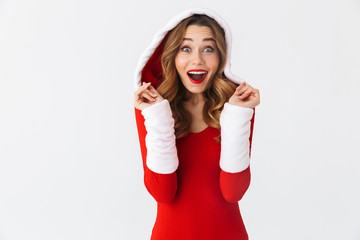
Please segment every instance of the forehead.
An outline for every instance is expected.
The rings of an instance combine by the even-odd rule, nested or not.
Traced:
[[[214,35],[211,29],[212,28],[210,28],[206,26],[191,25],[187,27],[184,36],[184,38],[214,38]]]

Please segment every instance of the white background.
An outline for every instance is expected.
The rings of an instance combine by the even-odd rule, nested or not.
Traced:
[[[184,0],[171,3],[165,0],[122,3],[116,0],[88,1],[4,0],[0,4],[0,240],[80,240],[149,239],[156,215],[156,203],[146,190],[143,183],[143,173],[133,108],[133,74],[139,57],[151,41],[154,34],[174,15],[190,7],[206,7],[218,12],[229,24],[233,33],[232,72],[243,77],[252,85],[260,90],[261,102],[256,111],[252,156],[252,181],[249,189],[240,203],[241,212],[251,240],[302,240],[307,239],[360,240],[360,156],[359,152],[360,54],[360,2],[355,0],[308,0],[202,1]]]

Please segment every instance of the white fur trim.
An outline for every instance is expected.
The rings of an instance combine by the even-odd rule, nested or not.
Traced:
[[[225,103],[223,110],[220,117],[221,133],[221,145],[220,164],[220,168],[224,171],[232,173],[240,172],[246,169],[250,165],[249,148],[250,126],[253,113],[253,109]]]
[[[176,140],[174,128],[174,120],[172,116],[172,112],[168,100],[164,99],[163,101],[154,104],[142,110],[145,121],[144,123],[147,131],[145,141],[147,149],[147,154],[146,163],[149,169],[157,173],[167,174],[172,173],[176,170],[179,164],[178,156],[177,155]]]
[[[224,29],[225,34],[225,38],[227,46],[227,62],[224,71],[226,77],[231,80],[235,83],[240,84],[244,82],[248,83],[241,77],[235,75],[231,73],[231,57],[232,37],[231,33],[230,28],[223,18],[216,13],[208,9],[204,8],[193,8],[180,13],[173,18],[161,29],[156,33],[150,45],[146,49],[140,57],[137,67],[136,67],[134,79],[135,81],[135,89],[138,89],[141,85],[141,74],[144,67],[152,55],[167,33],[171,30],[177,25],[184,19],[194,14],[204,14],[216,20],[220,26]]]

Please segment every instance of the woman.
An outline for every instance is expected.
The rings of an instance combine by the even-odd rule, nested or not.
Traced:
[[[191,9],[180,14],[170,21],[156,36],[141,58],[137,69],[135,98],[134,103],[144,170],[144,182],[147,189],[157,202],[157,218],[150,238],[156,240],[197,239],[249,239],[240,213],[238,203],[246,191],[250,183],[250,169],[249,164],[252,133],[254,118],[254,107],[260,103],[259,91],[247,84],[242,79],[231,74],[230,69],[230,56],[231,38],[229,29],[224,20],[214,13],[205,9]]]

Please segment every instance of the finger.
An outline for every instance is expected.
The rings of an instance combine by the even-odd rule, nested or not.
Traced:
[[[152,102],[155,101],[156,101],[156,99],[150,95],[148,91],[142,93],[142,97]]]
[[[156,89],[151,85],[147,88],[153,92],[157,93]]]
[[[260,102],[260,94],[258,89],[255,89],[255,91],[254,95],[258,102],[259,104]]]
[[[148,87],[151,86],[151,82],[146,82],[148,83],[143,84],[143,88],[146,89],[150,88]]]
[[[136,92],[135,91],[135,95],[139,95],[138,96],[142,94],[142,92],[144,92],[148,87],[151,83],[147,83],[143,82],[142,86],[138,88]]]
[[[249,87],[248,90],[247,88],[245,92],[244,90],[244,94],[243,92],[241,96],[245,94],[248,96],[250,95],[248,94],[252,95],[250,94],[255,94],[255,89],[253,87]]]
[[[156,98],[157,96],[157,95],[153,93],[150,89],[145,89],[145,91],[143,92],[145,92],[151,96],[152,98]]]
[[[251,95],[252,92],[250,91],[248,92],[243,93],[241,96],[239,96],[240,99],[244,99]]]
[[[245,84],[247,83],[243,82],[236,88],[236,92],[237,91],[241,89],[245,86],[247,85]]]
[[[255,98],[259,98],[260,97],[259,90],[254,88],[253,87],[252,92]]]
[[[149,88],[148,88],[151,93],[153,97],[157,97],[158,95],[158,93],[155,88],[151,85],[150,84]]]
[[[238,86],[236,90],[238,91],[248,87],[251,85],[245,83],[244,81],[243,83]]]
[[[145,88],[144,83],[145,85],[144,81],[141,86],[135,91],[135,95],[137,95],[141,94],[142,90],[143,92]]]
[[[146,89],[148,93],[149,94],[153,97],[157,98],[155,97],[157,97],[157,93],[155,89],[151,84],[151,82],[149,82],[144,85],[144,86]]]
[[[151,86],[151,82],[143,82],[141,88],[147,88],[150,84]]]
[[[241,95],[245,92],[249,90],[251,87],[250,85],[247,85],[240,90],[236,92],[236,95]]]

